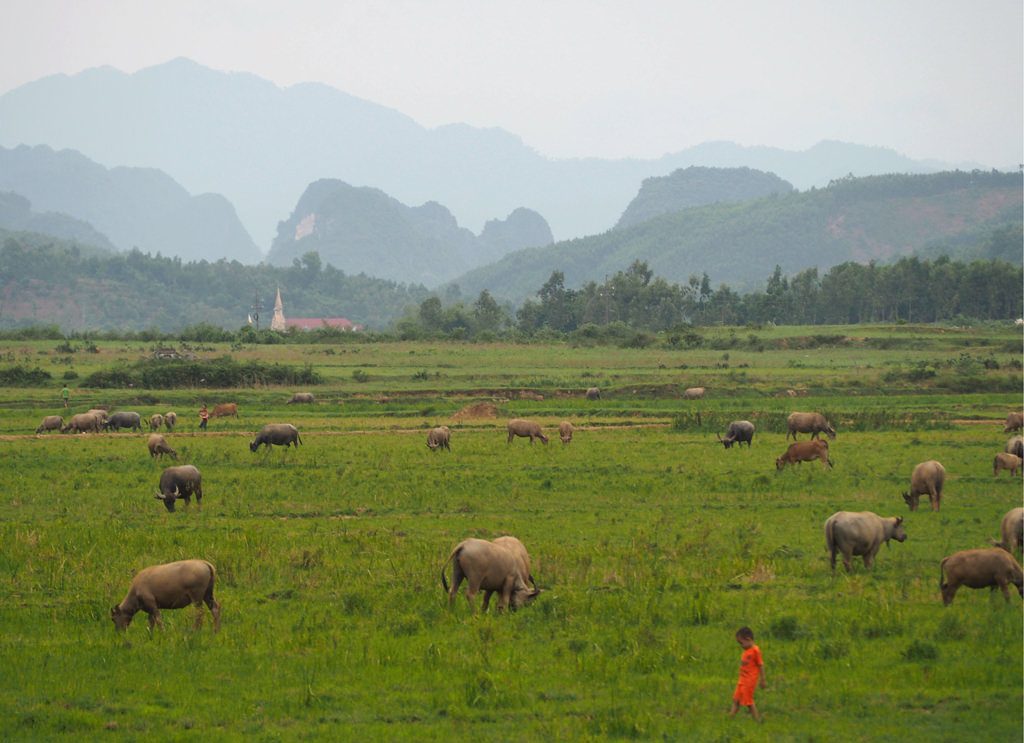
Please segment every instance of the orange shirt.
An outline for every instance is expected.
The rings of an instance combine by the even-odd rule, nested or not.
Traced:
[[[739,679],[739,684],[744,685],[755,686],[759,678],[763,662],[760,649],[757,645],[753,645],[744,651],[741,657],[741,661]]]

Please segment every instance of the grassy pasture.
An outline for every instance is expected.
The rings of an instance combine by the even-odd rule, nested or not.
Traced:
[[[880,391],[881,373],[906,363],[904,350],[836,347],[804,359],[802,351],[729,351],[728,368],[715,367],[724,351],[400,344],[360,345],[361,367],[348,365],[351,348],[313,348],[326,379],[315,407],[284,406],[289,390],[91,390],[73,387],[76,410],[101,402],[147,414],[177,408],[180,428],[168,441],[204,474],[205,503],[168,514],[152,496],[162,465],[149,460],[141,435],[28,436],[58,398],[53,389],[0,389],[0,443],[5,486],[0,501],[0,736],[33,741],[62,735],[190,738],[197,734],[266,740],[322,737],[439,740],[461,735],[497,740],[638,738],[697,739],[1020,739],[1024,651],[1021,599],[963,588],[949,609],[940,604],[938,561],[955,550],[987,545],[1006,510],[1021,503],[1021,479],[992,478],[991,459],[1007,439],[996,420],[1021,403],[1019,394],[998,391],[1014,357],[1006,349],[1020,333],[994,332],[972,336],[972,353],[998,358],[1000,368],[970,372],[995,383],[966,395],[904,384]],[[508,616],[471,615],[462,597],[450,612],[439,582],[440,566],[459,539],[516,533],[529,547],[542,594],[533,606]],[[164,611],[165,630],[148,635],[144,613],[119,637],[107,615],[144,565],[201,556],[217,565],[223,630],[192,632],[192,610]],[[830,574],[821,527],[840,508],[905,516],[908,540],[881,551],[874,571]],[[810,463],[776,474],[773,459],[786,448],[780,420],[792,409],[823,409],[839,421],[832,472]],[[766,724],[726,718],[740,653],[732,633],[743,623],[753,627],[765,658],[770,689],[757,693]],[[908,513],[900,497],[914,463],[941,459],[950,475],[942,511]],[[465,404],[496,399],[500,417],[455,425],[451,453],[430,453],[425,446],[425,427],[446,421]],[[251,455],[247,438],[261,423],[289,419],[303,431],[303,448]],[[915,352],[934,360],[958,356],[964,336],[925,329],[908,335]],[[515,414],[536,417],[550,430],[552,445],[505,444],[504,421]],[[734,416],[757,421],[754,448],[725,451],[714,440],[715,427]],[[238,399],[242,418],[212,421],[210,434],[195,434],[198,402]],[[242,351],[273,362],[306,363],[310,347],[276,346]],[[74,369],[144,353],[114,342],[97,354],[74,353]],[[684,403],[677,389],[709,379],[709,399]],[[552,430],[563,417],[577,423],[576,441],[563,448]],[[591,404],[567,392],[595,384],[608,392]],[[786,387],[809,392],[796,400],[777,396]],[[51,342],[30,351],[41,359],[51,356]],[[543,401],[518,397],[522,389],[544,393]],[[351,369],[366,369],[370,381],[354,382]],[[0,348],[16,357],[27,343]]]

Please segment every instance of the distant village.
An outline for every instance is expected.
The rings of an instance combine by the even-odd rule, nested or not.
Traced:
[[[363,325],[357,324],[344,317],[306,318],[285,318],[280,288],[277,287],[273,316],[270,327],[271,331],[286,332],[292,328],[303,331],[309,331],[321,328],[331,328],[354,332],[363,330]],[[258,314],[259,304],[258,297],[248,318],[249,325],[258,324]]]

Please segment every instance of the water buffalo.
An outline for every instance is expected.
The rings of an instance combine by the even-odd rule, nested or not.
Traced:
[[[534,438],[540,439],[545,446],[548,442],[548,438],[543,433],[540,425],[535,422],[523,419],[511,419],[508,423],[507,430],[508,434],[507,439],[507,444],[511,444],[513,440],[516,436],[523,437],[529,437],[531,445],[534,443]]]
[[[1024,437],[1020,436],[1015,436],[1008,440],[1004,449],[1005,453],[1010,453],[1022,458],[1024,458]]]
[[[881,517],[872,512],[855,512],[839,511],[828,518],[824,526],[827,549],[830,553],[831,570],[835,570],[837,552],[841,553],[845,569],[850,572],[852,568],[850,559],[855,555],[862,555],[865,568],[871,568],[882,543],[888,544],[892,538],[902,543],[906,540],[906,534],[902,524],[902,517]]]
[[[1024,508],[1018,507],[1007,512],[1002,519],[1000,528],[1001,542],[995,545],[1003,548],[1014,555],[1024,544]]]
[[[798,433],[810,433],[812,439],[818,439],[820,433],[825,433],[830,439],[835,440],[836,432],[834,428],[822,414],[815,412],[809,413],[793,412],[787,418],[787,440],[791,435],[795,441]]]
[[[601,399],[601,394],[599,388],[595,387],[591,387],[586,390],[585,395],[586,400],[597,400]]]
[[[221,606],[214,598],[215,567],[205,560],[191,559],[153,566],[144,569],[135,575],[125,599],[111,610],[111,618],[117,630],[125,630],[140,609],[148,614],[150,632],[157,623],[163,627],[159,609],[178,609],[192,605],[197,608],[194,629],[200,628],[203,620],[202,603],[206,604],[213,618],[215,631],[219,630]]]
[[[138,412],[122,411],[110,415],[103,425],[104,430],[110,430],[117,431],[122,428],[127,428],[133,431],[137,431],[142,432],[142,426],[141,417]]]
[[[533,575],[532,577],[531,561],[525,546],[518,538],[510,535],[506,535],[491,540],[494,544],[502,546],[514,552],[520,559],[524,568],[524,574],[535,589],[536,585]]]
[[[162,500],[169,512],[175,512],[175,500],[180,498],[185,500],[186,505],[190,504],[191,496],[195,494],[197,501],[197,507],[201,507],[202,494],[202,480],[200,471],[194,465],[180,465],[166,468],[161,475],[159,491],[155,496],[158,500]]]
[[[70,431],[78,433],[83,432],[91,432],[98,433],[103,425],[102,420],[97,413],[84,413],[72,416],[70,420],[60,429],[62,433],[66,433]]]
[[[149,421],[151,431],[157,431],[164,423],[164,416],[158,413],[152,415]]]
[[[60,431],[64,423],[63,417],[58,415],[45,416],[35,431],[36,435],[46,431],[50,431],[55,430]]]
[[[795,442],[789,446],[786,452],[776,459],[777,470],[782,470],[786,464],[800,463],[817,459],[821,461],[823,466],[834,467],[833,463],[829,456],[828,442],[823,440],[812,440]]]
[[[293,445],[297,448],[302,442],[296,427],[290,424],[267,424],[257,433],[256,437],[250,444],[250,451],[255,453],[262,444],[269,448],[274,445],[288,447]]]
[[[688,400],[695,399],[701,399],[705,396],[706,388],[702,387],[692,387],[684,390],[683,394],[683,398]]]
[[[440,426],[429,430],[426,445],[432,452],[439,448],[443,448],[450,451],[450,429],[446,426]]]
[[[957,552],[943,559],[940,564],[940,587],[944,604],[948,605],[952,602],[959,587],[963,585],[973,588],[1000,588],[1007,602],[1010,600],[1009,585],[1013,584],[1024,598],[1024,576],[1020,565],[1010,553],[999,547],[983,549],[974,549]]]
[[[293,394],[290,400],[285,404],[315,404],[315,398],[313,393],[306,392],[302,393],[297,393]]]
[[[574,426],[569,421],[562,421],[559,425],[559,431],[560,439],[563,444],[567,444],[571,442],[574,434]]]
[[[176,424],[177,417],[175,411],[169,411],[164,414],[164,424],[168,431],[173,431],[174,427]]]
[[[166,454],[177,460],[178,456],[176,451],[170,447],[163,436],[158,434],[150,434],[147,444],[150,456],[154,458],[158,456],[161,458]]]
[[[1004,433],[1020,430],[1024,427],[1024,413],[1018,412],[1012,412],[1007,415],[1004,429]]]
[[[998,453],[995,457],[993,463],[993,475],[998,476],[999,471],[1003,469],[1009,470],[1012,476],[1017,475],[1017,471],[1021,468],[1022,462],[1022,458],[1014,454],[1004,453]]]
[[[532,601],[539,593],[538,589],[530,589],[527,583],[529,579],[529,570],[517,548],[507,541],[500,543],[471,538],[457,545],[442,567],[441,574],[442,585],[449,595],[449,606],[453,606],[459,587],[464,579],[468,581],[466,597],[470,607],[474,608],[473,599],[480,590],[484,590],[483,611],[487,610],[491,594],[495,592],[499,593],[498,611],[510,608],[514,610]],[[452,583],[449,589],[444,570],[449,562],[453,564]]]
[[[228,417],[232,416],[238,418],[237,403],[222,403],[215,405],[210,414],[210,418]]]
[[[734,444],[740,445],[744,442],[748,444],[748,448],[752,445],[752,441],[755,431],[755,426],[751,422],[744,420],[738,420],[730,423],[725,438],[718,436],[718,440],[728,449]]]
[[[930,460],[916,465],[912,473],[910,491],[902,494],[911,511],[916,511],[919,503],[919,497],[925,493],[929,496],[931,510],[936,511],[940,510],[941,499],[946,472],[942,464],[935,460]]]

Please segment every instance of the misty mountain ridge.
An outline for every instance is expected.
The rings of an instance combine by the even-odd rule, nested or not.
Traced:
[[[526,206],[542,215],[561,238],[599,233],[611,227],[635,195],[642,180],[691,166],[746,167],[774,173],[799,188],[821,187],[838,177],[896,172],[929,172],[940,169],[935,163],[914,161],[885,148],[823,142],[801,153],[715,141],[652,160],[550,159],[524,144],[520,138],[501,129],[481,129],[458,123],[427,129],[404,114],[319,83],[304,83],[283,88],[250,73],[219,72],[182,58],[127,74],[109,67],[95,68],[73,75],[52,75],[0,95],[0,145],[41,144],[77,150],[100,163],[158,167],[194,193],[222,193],[234,204],[243,223],[262,245],[270,242],[283,207],[310,183],[325,178],[336,178],[355,185],[378,188],[404,203],[443,202],[462,224],[478,229],[490,218]]]
[[[392,280],[434,286],[478,266],[492,262],[515,250],[550,244],[553,240],[550,229],[542,216],[526,209],[517,209],[505,220],[490,220],[479,237],[460,225],[447,208],[436,202],[428,202],[418,207],[407,206],[378,189],[354,186],[335,179],[323,179],[308,185],[289,219],[279,224],[278,233],[267,258],[269,264],[287,266],[308,252],[317,252],[322,261],[350,274],[365,274]]]
[[[0,192],[0,231],[9,232],[34,233],[64,240],[83,246],[88,246],[108,252],[117,250],[107,237],[98,231],[89,223],[58,212],[38,212],[33,210],[30,200],[14,192]]]
[[[261,253],[238,219],[233,206],[222,196],[210,193],[193,196],[166,174],[153,168],[116,167],[108,169],[73,150],[56,151],[44,145],[30,147],[22,145],[12,149],[0,148],[0,191],[9,191],[22,195],[38,210],[61,213],[85,222],[102,235],[94,244],[128,250],[136,246],[143,251],[190,259],[217,258],[253,263],[260,261]],[[37,222],[31,229],[61,237],[85,238],[52,229]]]

